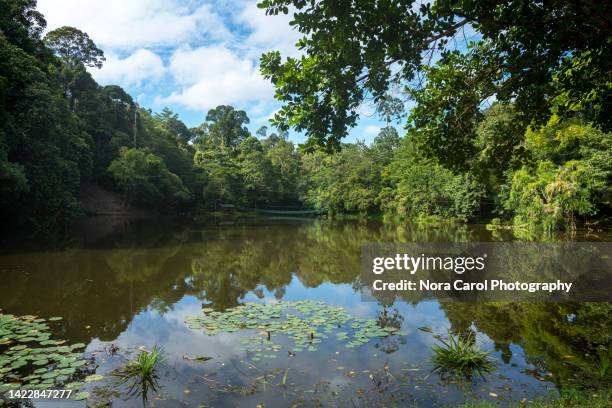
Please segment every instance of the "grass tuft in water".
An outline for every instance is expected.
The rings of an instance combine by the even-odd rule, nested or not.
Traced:
[[[122,368],[115,370],[114,375],[120,379],[121,383],[126,384],[130,387],[128,392],[130,396],[138,395],[142,396],[143,404],[146,405],[149,391],[156,391],[158,386],[158,377],[157,369],[164,359],[161,350],[155,345],[151,351],[142,351],[135,360],[129,362]]]
[[[449,332],[447,340],[439,338],[442,345],[436,344],[433,347],[433,353],[434,371],[443,375],[460,376],[467,378],[472,378],[475,374],[483,376],[493,370],[494,366],[489,352],[481,350],[474,340],[473,334],[466,337],[456,336]]]

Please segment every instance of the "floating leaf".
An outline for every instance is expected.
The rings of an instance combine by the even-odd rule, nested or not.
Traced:
[[[89,383],[90,382],[99,381],[103,379],[104,377],[101,375],[97,374],[93,374],[91,375],[90,375],[85,378],[85,382]]]
[[[65,388],[70,389],[79,389],[85,385],[85,382],[73,382],[65,385]]]
[[[246,350],[254,350],[250,345],[263,341],[271,341],[272,337],[281,334],[285,335],[294,340],[294,350],[299,352],[303,349],[316,350],[315,344],[320,343],[334,331],[341,328],[354,330],[352,336],[346,331],[341,331],[336,334],[336,339],[340,341],[348,341],[352,347],[366,343],[370,338],[387,336],[391,333],[399,332],[396,328],[380,328],[376,321],[353,317],[342,307],[331,306],[321,301],[304,300],[295,302],[282,301],[272,304],[267,304],[251,302],[221,312],[204,310],[204,316],[192,316],[185,319],[185,324],[192,330],[204,330],[207,335],[212,336],[222,332],[230,333],[248,329],[259,329],[259,334],[246,341],[242,340],[241,344],[247,344]],[[278,352],[282,347],[277,344],[272,344],[264,348],[268,351]]]
[[[58,372],[64,375],[71,375],[75,373],[76,369],[74,368],[64,368],[57,371],[60,371]]]
[[[51,371],[42,375],[41,378],[46,379],[51,379],[56,377],[61,374],[57,371]]]
[[[87,346],[83,343],[76,343],[70,346],[73,350],[75,349],[84,348]]]
[[[74,397],[75,400],[83,400],[89,398],[90,394],[87,392],[79,392],[75,394]]]

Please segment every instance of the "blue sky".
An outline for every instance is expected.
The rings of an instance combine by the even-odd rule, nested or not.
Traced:
[[[256,7],[257,0],[222,0],[218,1],[180,0],[38,0],[38,8],[46,17],[49,30],[68,24],[86,32],[105,53],[107,61],[101,70],[93,68],[89,71],[100,84],[117,84],[123,87],[143,106],[157,112],[166,106],[177,112],[188,127],[203,123],[207,110],[221,104],[229,104],[246,111],[251,121],[249,127],[253,133],[262,125],[269,125],[268,118],[280,107],[273,97],[273,86],[260,76],[258,66],[259,55],[264,51],[279,50],[283,56],[296,56],[298,52],[293,45],[300,36],[289,25],[289,16],[268,16]],[[362,119],[346,141],[364,140],[369,143],[384,125],[373,113],[374,107],[365,105],[360,110]],[[290,137],[300,144],[305,138],[291,131]]]

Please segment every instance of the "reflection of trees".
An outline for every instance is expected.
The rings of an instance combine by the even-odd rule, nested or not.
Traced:
[[[354,283],[359,273],[361,246],[370,242],[445,240],[466,240],[471,233],[464,228],[435,228],[385,225],[377,222],[344,222],[317,221],[310,223],[290,223],[237,225],[218,228],[206,227],[193,230],[193,226],[123,223],[119,234],[102,236],[96,243],[87,243],[86,247],[12,254],[1,257],[0,262],[4,284],[0,285],[1,307],[16,313],[64,316],[64,329],[75,333],[75,337],[97,336],[109,340],[127,327],[133,315],[148,307],[165,312],[185,294],[192,294],[220,308],[236,305],[249,291],[265,288],[281,299],[294,274],[305,287],[315,287],[323,283]],[[91,331],[85,333],[84,326],[91,326]]]
[[[495,342],[496,349],[500,350],[504,363],[509,363],[512,356],[510,344],[514,343],[520,345],[528,356],[528,361],[536,366],[541,373],[550,372],[553,380],[561,387],[582,384],[589,384],[595,386],[612,386],[612,303],[501,303],[473,303],[449,302],[442,305],[454,331],[459,333],[469,331],[472,324]]]
[[[423,252],[428,252],[427,243],[453,243],[486,241],[490,240],[490,235],[485,229],[473,229],[464,224],[447,224],[436,226],[425,224],[416,224],[405,223],[401,224],[383,224],[378,231],[378,234],[362,243],[389,243],[396,244],[400,247],[389,252],[389,257],[402,250],[401,244],[408,243],[421,243],[425,245]],[[379,291],[370,293],[379,304],[388,306],[393,304],[398,298],[410,304],[416,304],[427,298],[436,297],[428,295],[421,291],[407,291],[401,292]],[[362,290],[368,293],[374,281],[382,278],[373,274],[362,274],[354,281],[353,286],[356,290]],[[384,277],[385,282],[393,282],[408,278],[404,271],[386,271]],[[436,282],[444,279],[432,276],[428,277]],[[428,278],[421,274],[418,278]]]
[[[292,262],[293,255],[290,247],[284,246],[291,243],[291,234],[287,230],[256,226],[254,227],[234,228],[214,232],[214,239],[194,246],[191,255],[191,290],[200,297],[210,302],[218,308],[223,309],[234,306],[250,291],[255,290],[258,285],[263,285],[270,291],[282,288],[291,282]]]
[[[0,287],[0,306],[10,313],[65,317],[62,323],[66,336],[79,342],[95,337],[110,341],[126,328],[135,314],[149,307],[164,313],[185,295],[193,295],[219,309],[236,305],[250,292],[263,298],[265,289],[281,299],[294,276],[306,287],[315,287],[324,283],[352,283],[356,289],[367,285],[359,279],[361,249],[364,244],[376,242],[458,242],[487,240],[486,232],[465,227],[446,226],[437,228],[411,225],[385,225],[374,222],[365,223],[317,221],[310,223],[287,223],[200,228],[162,228],[152,225],[143,230],[135,228],[86,248],[28,252],[0,256],[0,267],[3,283]],[[510,343],[521,344],[533,363],[550,371],[558,384],[571,383],[575,373],[594,383],[610,382],[610,352],[612,332],[611,305],[606,303],[548,303],[542,304],[482,303],[474,304],[454,302],[441,304],[456,332],[468,332],[472,324],[492,338],[507,363],[512,357]],[[387,326],[401,320],[388,310],[394,299],[378,299],[383,309],[378,319]],[[416,293],[405,295],[404,300],[415,303],[421,300]],[[397,345],[382,342],[380,350],[392,351]],[[518,270],[522,265],[509,263],[509,269]]]
[[[161,311],[166,310],[183,296],[185,288],[181,288],[185,277],[179,272],[186,270],[177,256],[185,237],[159,229],[151,231],[134,231],[135,235],[123,234],[108,242],[98,243],[95,247],[84,249],[77,248],[12,254],[0,257],[3,283],[0,287],[1,308],[19,314],[36,314],[44,317],[63,316],[61,324],[65,334],[75,340],[87,340],[92,337],[112,340],[126,328],[134,315],[150,305]]]
[[[315,222],[311,224],[291,224],[267,226],[247,226],[215,231],[215,237],[200,245],[194,250],[192,262],[192,286],[194,291],[201,291],[200,296],[222,309],[236,305],[248,292],[253,291],[261,284],[278,298],[283,297],[286,286],[291,282],[293,273],[305,287],[315,287],[325,282],[340,283],[351,283],[359,272],[361,245],[372,239],[372,229],[356,224],[333,224]]]
[[[467,240],[470,233],[464,226],[455,228],[449,227],[434,229],[405,225],[400,228],[373,222],[325,222],[302,224],[249,225],[206,231],[202,243],[191,244],[192,250],[187,256],[191,258],[191,292],[210,302],[220,309],[235,306],[248,292],[255,291],[259,285],[265,286],[268,291],[273,291],[276,298],[281,298],[293,275],[306,287],[316,287],[325,282],[338,283],[354,283],[360,271],[362,245],[373,242],[387,242],[407,240],[426,241]]]

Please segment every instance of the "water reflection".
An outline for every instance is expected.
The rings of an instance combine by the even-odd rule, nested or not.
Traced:
[[[416,329],[428,324],[443,333],[449,325],[455,333],[473,332],[490,341],[507,376],[521,382],[522,391],[541,392],[540,382],[551,382],[560,387],[571,385],[609,386],[611,381],[612,317],[610,303],[503,303],[425,302],[420,298],[407,298],[408,304],[398,304],[393,298],[377,297],[378,303],[363,303],[356,291],[366,283],[359,280],[361,245],[374,242],[460,242],[506,240],[514,238],[505,231],[493,233],[479,226],[427,226],[383,224],[376,222],[294,222],[268,219],[230,225],[156,224],[122,224],[119,233],[108,233],[93,240],[74,238],[69,245],[44,250],[21,247],[6,248],[0,256],[0,307],[7,312],[23,315],[63,316],[62,336],[78,342],[121,341],[127,344],[150,341],[172,344],[195,355],[205,352],[196,337],[182,326],[183,307],[196,312],[202,303],[221,311],[251,299],[297,299],[314,297],[345,306],[350,312],[378,319],[380,326],[401,327],[410,333],[408,341],[393,337],[378,340],[370,357],[356,355],[330,366],[330,377],[342,384],[357,381],[346,375],[332,375],[337,366],[384,368],[385,358],[390,358],[391,367],[402,366],[406,376],[426,364],[433,337]],[[451,402],[465,397],[463,390],[442,396],[450,390],[444,388],[438,396],[432,390],[415,392],[412,378],[407,378],[411,393],[402,398],[432,402],[441,398]],[[301,370],[305,389],[317,382],[322,362],[335,358],[332,350],[312,361],[302,360]],[[216,358],[234,359],[237,352],[229,338],[207,340],[207,347],[228,354]],[[191,378],[193,367],[180,365],[181,384]],[[238,401],[258,402],[253,398],[222,400],[227,404]],[[371,381],[365,376],[361,388]]]
[[[458,333],[464,333],[477,330],[485,334],[494,341],[496,350],[500,350],[502,359],[505,364],[512,363],[512,344],[520,345],[527,356],[527,360],[536,367],[531,373],[535,378],[553,380],[559,387],[568,386],[583,386],[608,387],[612,385],[612,304],[603,302],[577,303],[476,303],[448,302],[441,305],[454,331]]]

